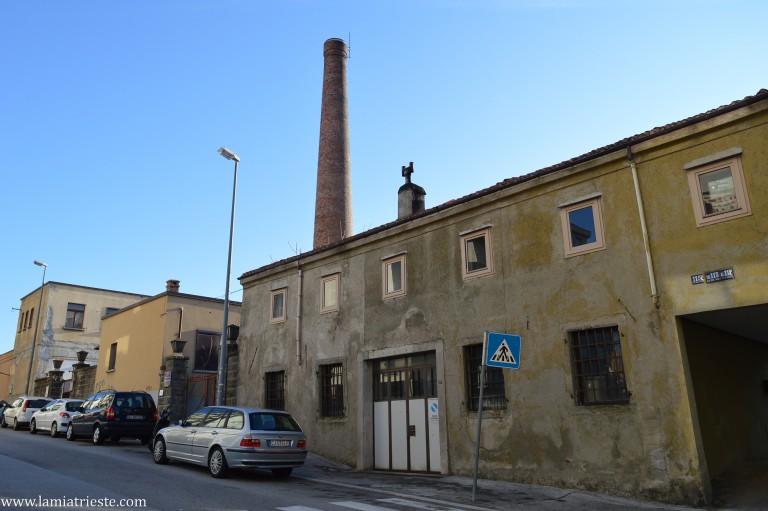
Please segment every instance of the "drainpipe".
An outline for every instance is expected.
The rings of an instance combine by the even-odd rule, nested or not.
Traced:
[[[644,247],[651,290],[651,296],[655,307],[659,309],[659,298],[656,286],[655,274],[651,256],[648,232],[645,220],[645,214],[639,186],[638,174],[634,160],[634,155],[630,145],[627,149],[627,158],[631,169],[638,208]]]
[[[183,317],[183,310],[182,306],[177,308],[168,310],[164,313],[160,315],[162,316],[167,314],[171,312],[177,311],[179,312],[179,316],[178,331],[177,339],[181,338],[182,331]]]
[[[298,276],[297,274],[298,285],[296,319],[296,355],[298,364],[301,365],[302,360],[301,353],[301,316],[302,298],[303,276],[302,270],[299,263],[297,261]]]

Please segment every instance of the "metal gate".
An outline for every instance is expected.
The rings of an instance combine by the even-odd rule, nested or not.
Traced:
[[[184,415],[187,416],[203,407],[215,404],[216,398],[217,374],[206,374],[195,374],[189,377],[188,376],[185,400],[185,411]]]
[[[435,351],[373,361],[374,401],[374,468],[382,470],[440,472],[440,446]]]

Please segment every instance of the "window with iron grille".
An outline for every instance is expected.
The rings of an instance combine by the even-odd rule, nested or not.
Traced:
[[[344,404],[343,365],[339,363],[320,366],[321,402],[321,417],[344,417]]]
[[[196,339],[194,369],[196,371],[218,371],[221,333],[215,332],[210,332],[197,330],[196,335]]]
[[[267,372],[265,375],[265,407],[270,409],[283,410],[285,409],[285,371],[278,371],[276,372]]]
[[[569,333],[570,350],[573,368],[574,385],[576,392],[576,400],[579,405],[628,404],[630,395],[627,388],[623,364],[622,350],[620,340],[621,336],[617,326],[606,327],[573,331]]]
[[[478,406],[480,390],[480,383],[483,348],[483,344],[475,344],[464,347],[467,399],[467,406],[469,411],[478,411]],[[487,366],[485,372],[485,382],[483,390],[483,410],[494,409],[502,410],[507,408],[503,372],[502,368]]]

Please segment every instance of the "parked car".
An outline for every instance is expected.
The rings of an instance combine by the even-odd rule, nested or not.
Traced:
[[[108,437],[117,442],[122,438],[138,438],[144,445],[150,441],[155,423],[157,419],[157,408],[151,395],[145,392],[105,390],[88,397],[78,409],[78,413],[72,416],[66,431],[67,440],[73,441],[80,437],[90,437],[94,444],[101,445]]]
[[[3,412],[2,417],[0,417],[0,427],[5,428],[10,424],[14,430],[18,430],[28,425],[34,412],[38,411],[51,401],[51,398],[32,396],[18,396]]]
[[[82,404],[84,400],[74,399],[58,399],[49,403],[44,407],[33,414],[30,422],[29,429],[30,433],[34,434],[40,431],[48,431],[52,437],[57,437],[59,433],[65,433],[72,415],[79,412],[77,410]]]
[[[201,409],[176,425],[161,429],[153,440],[153,458],[156,464],[164,464],[171,460],[183,461],[207,467],[212,477],[221,478],[226,476],[230,468],[247,468],[270,469],[275,477],[288,477],[294,468],[303,465],[307,455],[307,445],[306,438],[301,428],[289,413],[283,411],[253,408],[222,406],[214,406]]]

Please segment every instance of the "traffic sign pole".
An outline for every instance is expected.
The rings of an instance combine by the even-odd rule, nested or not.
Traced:
[[[477,490],[477,480],[479,463],[481,432],[481,428],[483,405],[483,398],[485,378],[487,347],[488,343],[488,331],[484,332],[483,351],[480,375],[479,388],[477,428],[475,460],[473,480],[472,497],[472,501],[475,501]]]

